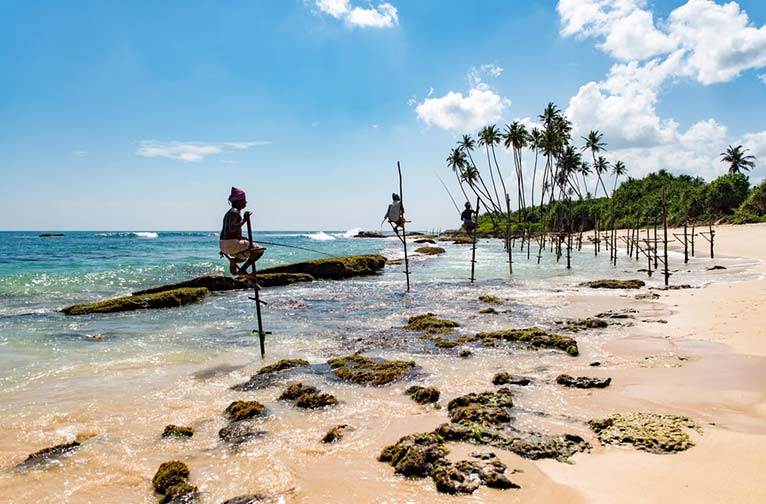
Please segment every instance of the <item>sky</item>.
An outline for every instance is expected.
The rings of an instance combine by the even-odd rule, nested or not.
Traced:
[[[726,172],[719,155],[730,144],[741,144],[757,157],[752,183],[766,177],[766,3],[761,0],[718,1],[572,0],[527,2],[431,0],[232,0],[225,2],[182,0],[117,2],[0,0],[0,230],[196,230],[219,229],[231,185],[246,189],[256,229],[313,230],[378,229],[393,192],[398,192],[397,161],[402,165],[405,205],[412,229],[445,229],[459,226],[458,214],[439,178],[462,207],[461,193],[445,159],[460,137],[490,124],[504,125],[516,120],[533,127],[548,101],[554,103],[572,120],[576,142],[592,128],[604,133],[609,161],[623,160],[635,178],[660,169],[712,179]],[[500,150],[498,159],[505,174],[513,170],[511,154]],[[531,179],[535,156],[524,155],[524,178]]]

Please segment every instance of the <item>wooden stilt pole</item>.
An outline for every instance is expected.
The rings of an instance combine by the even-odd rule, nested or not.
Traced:
[[[475,266],[476,262],[475,258],[477,237],[478,219],[480,204],[480,198],[477,198],[476,209],[476,222],[473,231],[472,257],[471,260],[471,274],[470,281],[472,285],[475,279]]]
[[[715,232],[712,227],[712,219],[709,223],[710,243],[710,255],[711,259],[714,259],[714,240]]]
[[[404,249],[405,261],[405,269],[407,292],[411,291],[410,290],[410,278],[408,258],[406,238],[405,219],[403,219],[402,226],[402,235],[401,240],[403,244]],[[399,193],[402,209],[404,210],[403,188],[402,175],[401,170],[400,163],[401,162],[397,161],[397,167],[399,179],[399,186],[400,190]]]
[[[250,298],[256,302],[256,310],[260,348],[261,357],[265,358],[265,337],[266,333],[263,328],[261,309],[261,302],[259,294],[259,286],[257,280],[256,260],[252,260],[252,279],[254,283],[254,298]],[[250,217],[248,214],[246,221],[248,239],[251,249],[253,245],[252,230]]]
[[[651,277],[652,275],[652,250],[650,238],[650,231],[647,227],[646,232],[647,256],[648,272],[648,276]]]
[[[685,220],[684,225],[684,264],[687,264],[689,260],[688,246],[687,227],[687,223]]]
[[[692,223],[691,244],[691,254],[693,258],[695,255],[695,238],[696,230],[695,232],[696,223],[694,222]]]
[[[669,285],[669,276],[668,253],[668,243],[667,220],[666,191],[666,188],[667,187],[663,186],[662,193],[662,202],[664,237],[664,283],[666,287]]]
[[[654,225],[654,269],[657,270],[658,268],[658,252],[657,248],[658,240],[658,222],[656,217],[655,216]]]

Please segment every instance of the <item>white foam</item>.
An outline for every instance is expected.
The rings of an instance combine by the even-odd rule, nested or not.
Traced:
[[[315,233],[303,235],[304,236],[313,240],[322,241],[326,241],[335,240],[336,238],[322,231],[320,231]]]
[[[334,236],[342,238],[354,238],[358,233],[362,231],[362,228],[353,228],[341,233],[334,234]]]
[[[141,238],[158,238],[158,233],[154,232],[133,232],[132,235]]]

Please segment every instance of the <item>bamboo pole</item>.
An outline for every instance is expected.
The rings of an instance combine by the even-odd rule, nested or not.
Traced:
[[[714,240],[715,232],[712,227],[712,218],[709,223],[710,243],[710,255],[711,259],[714,259]]]
[[[476,248],[477,234],[478,222],[478,218],[480,206],[480,198],[477,197],[476,210],[476,222],[473,231],[473,243],[472,247],[471,270],[471,274],[470,281],[473,285],[475,278],[475,267],[476,259],[475,261]]]
[[[689,261],[688,245],[687,228],[687,223],[685,220],[684,225],[684,264],[687,264]]]
[[[405,261],[405,272],[406,278],[407,292],[411,291],[410,290],[410,277],[409,268],[407,247],[406,238],[406,234],[405,223],[406,221],[403,217],[402,222],[402,241],[404,249]],[[401,170],[400,163],[401,162],[397,161],[397,166],[399,181],[399,187],[400,189],[399,194],[401,203],[402,211],[402,216],[404,217],[403,188],[402,175]]]
[[[667,187],[663,186],[662,193],[662,204],[663,218],[664,240],[664,283],[666,287],[669,285],[669,278],[668,255],[668,242],[667,219],[666,194],[666,188]]]
[[[261,310],[261,301],[259,295],[259,286],[257,280],[257,273],[256,262],[252,257],[252,251],[251,254],[251,258],[252,262],[251,266],[252,270],[252,277],[254,284],[254,298],[250,298],[256,302],[256,310],[260,348],[261,357],[265,358],[265,336],[266,334],[263,329],[263,326]],[[252,228],[250,217],[251,216],[247,215],[246,222],[249,243],[251,248],[253,247]]]

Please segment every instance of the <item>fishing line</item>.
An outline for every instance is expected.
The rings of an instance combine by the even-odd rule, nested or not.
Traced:
[[[272,242],[265,241],[256,239],[255,242],[259,244],[263,244],[282,247],[295,249],[307,251],[327,256],[328,257],[337,257],[330,254],[316,250],[304,247],[290,245]]]
[[[451,194],[448,189],[446,185],[439,175],[435,172],[435,175],[438,179],[442,185],[449,196],[458,213],[461,213],[461,211]]]

